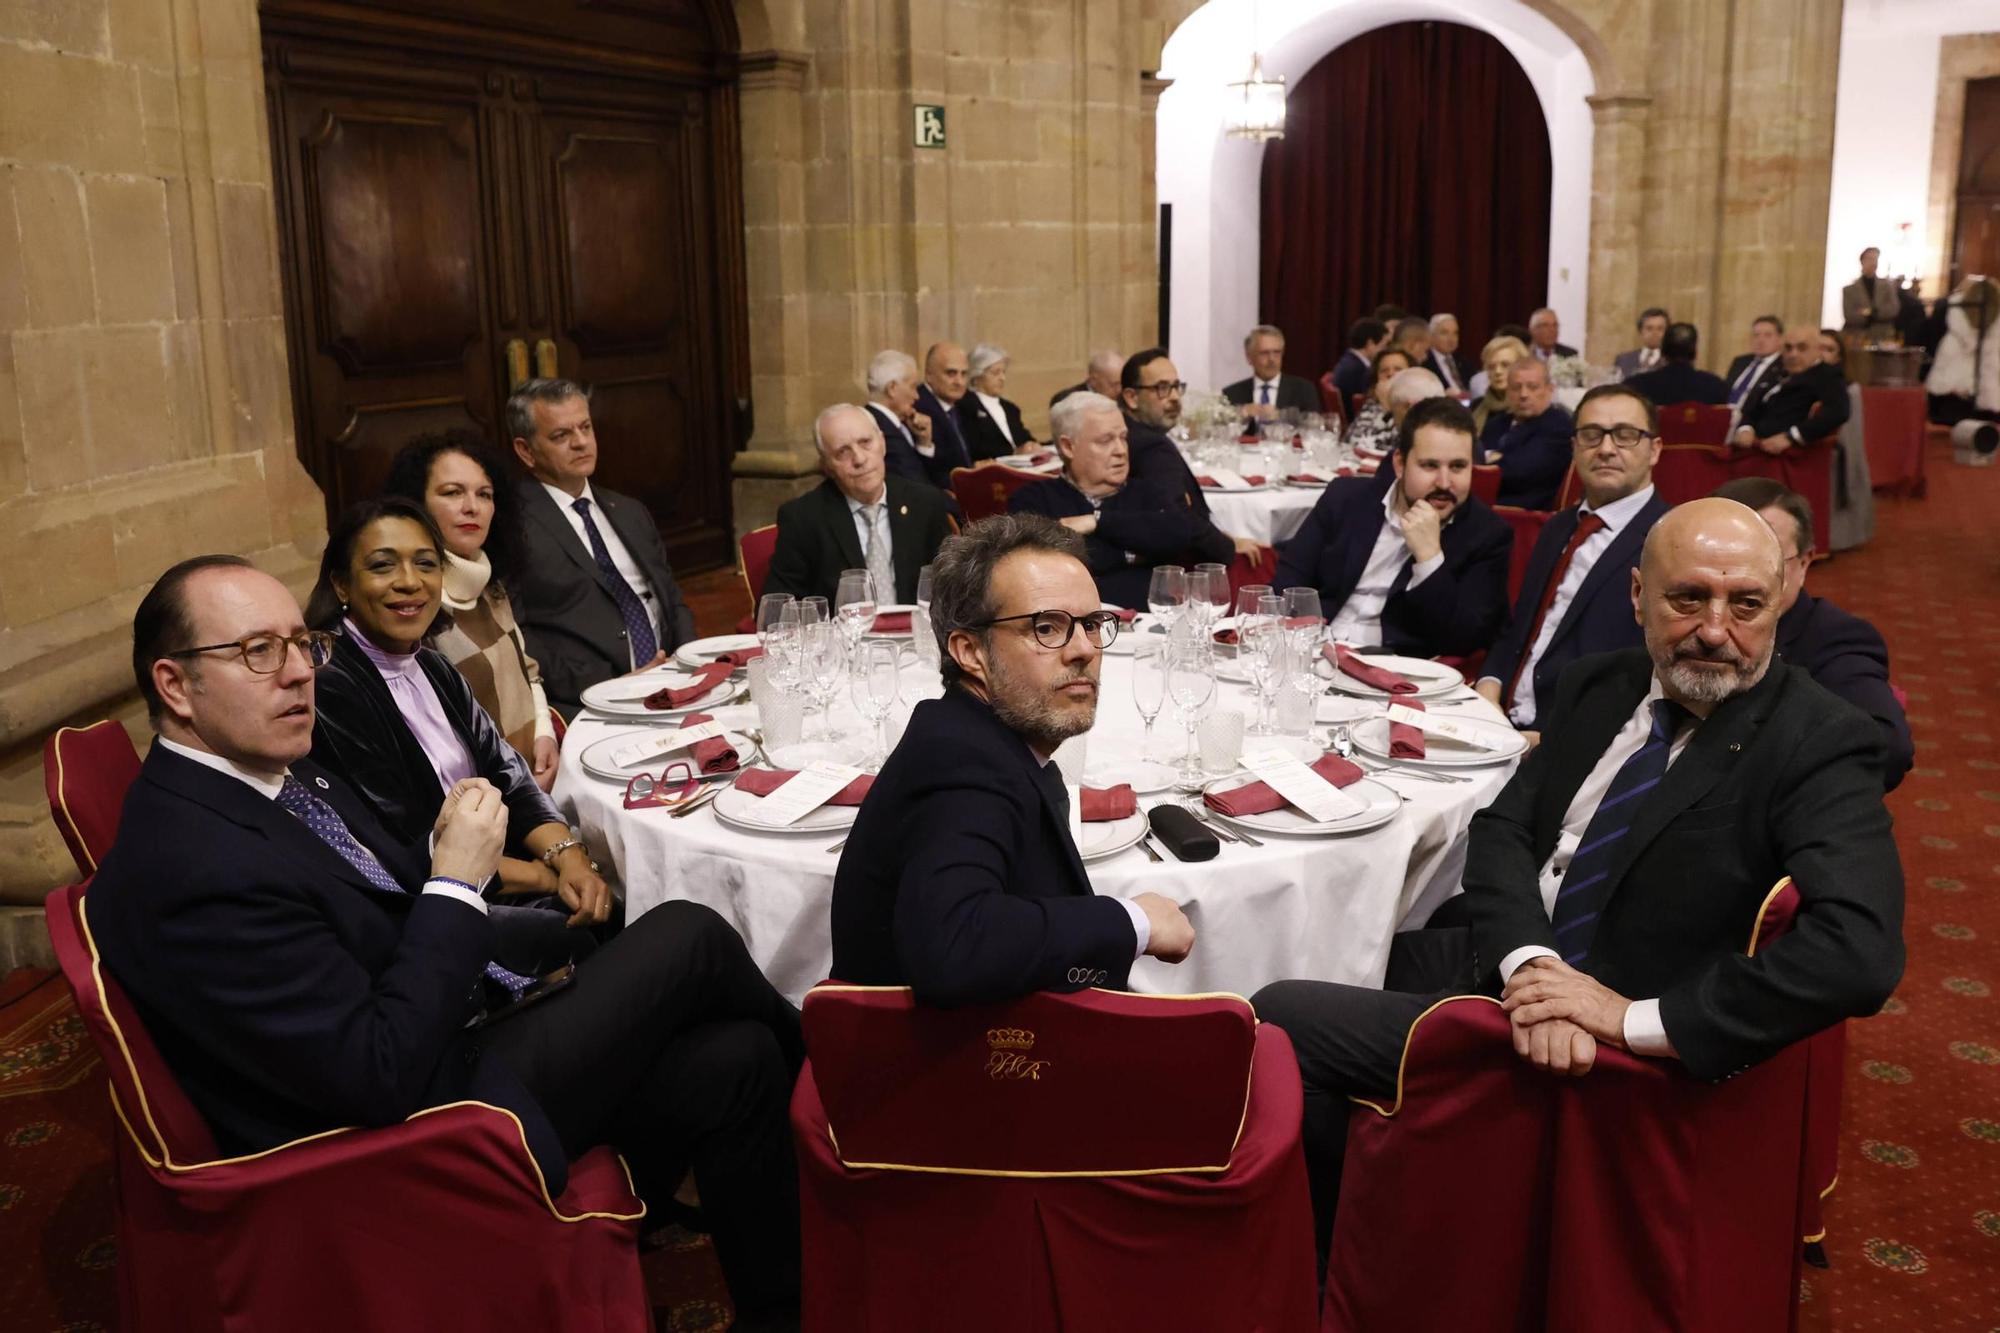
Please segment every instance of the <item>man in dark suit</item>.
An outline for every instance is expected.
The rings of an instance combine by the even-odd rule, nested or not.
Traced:
[[[1168,433],[1179,423],[1186,386],[1165,350],[1154,346],[1129,356],[1121,369],[1120,405],[1127,419],[1130,472],[1133,480],[1178,490],[1187,496],[1189,506],[1206,518],[1209,508],[1193,473]]]
[[[1624,382],[1656,405],[1691,403],[1720,406],[1728,401],[1729,384],[1720,377],[1697,368],[1695,362],[1699,351],[1697,330],[1691,323],[1677,322],[1668,327],[1662,339],[1660,349],[1663,360],[1656,368],[1638,374],[1626,376]]]
[[[1813,513],[1806,498],[1771,478],[1741,477],[1724,484],[1713,493],[1757,510],[1774,531],[1785,553],[1785,586],[1777,632],[1777,652],[1783,660],[1804,668],[1818,684],[1873,717],[1884,735],[1884,790],[1894,790],[1914,763],[1914,747],[1905,712],[1890,684],[1888,650],[1882,634],[1869,622],[1805,591],[1804,582],[1812,560]]]
[[[1234,554],[1231,539],[1188,506],[1184,494],[1157,484],[1130,481],[1127,428],[1115,402],[1092,392],[1068,396],[1052,411],[1051,422],[1064,463],[1062,476],[1032,483],[1010,496],[1008,512],[1036,514],[1055,519],[1084,538],[1086,563],[1104,600],[1128,608],[1145,607],[1153,567],[1162,563],[1190,567],[1203,562],[1228,563]]]
[[[1817,329],[1795,329],[1784,337],[1782,356],[1784,378],[1776,387],[1742,410],[1733,440],[1738,447],[1754,447],[1773,456],[1792,448],[1834,438],[1850,414],[1850,401],[1842,370],[1821,360]]]
[[[1776,315],[1762,315],[1752,322],[1750,338],[1750,350],[1734,359],[1724,377],[1728,385],[1727,402],[1736,410],[1739,420],[1747,416],[1783,379],[1785,373],[1781,358],[1784,329],[1782,321]]]
[[[579,710],[582,691],[597,683],[663,662],[666,654],[695,636],[694,617],[677,588],[655,520],[638,500],[590,485],[598,450],[585,389],[570,380],[533,380],[509,397],[507,415],[515,454],[532,475],[519,486],[523,559],[507,591],[551,703],[567,717]]]
[[[1619,354],[1614,358],[1614,367],[1622,380],[1628,381],[1640,374],[1659,368],[1666,360],[1662,343],[1670,321],[1668,312],[1662,308],[1652,307],[1642,312],[1637,322],[1640,341],[1639,347]]]
[[[1576,356],[1576,349],[1559,341],[1559,317],[1553,309],[1545,307],[1533,311],[1528,324],[1530,353],[1534,359],[1546,364],[1559,358]]]
[[[1460,356],[1459,349],[1461,335],[1460,322],[1454,314],[1442,312],[1431,315],[1428,323],[1430,338],[1428,355],[1422,364],[1436,374],[1447,393],[1455,396],[1469,394],[1468,384],[1470,367]]]
[[[428,1107],[481,1100],[513,1114],[553,1196],[564,1188],[568,1162],[599,1143],[625,1152],[642,1196],[663,1204],[690,1164],[744,1326],[797,1311],[798,1223],[786,1104],[803,1053],[796,1012],[764,981],[735,933],[710,910],[688,902],[655,908],[577,966],[574,987],[519,1008],[522,921],[552,914],[482,902],[506,833],[505,802],[487,782],[468,778],[450,792],[427,855],[394,840],[347,789],[306,762],[314,718],[314,664],[326,658],[284,585],[233,557],[202,557],[169,570],[143,600],[134,618],[134,670],[159,735],[124,806],[117,838],[86,899],[102,960],[133,999],[162,1055],[228,1155],[252,1153],[341,1126],[391,1126]]]
[[[969,387],[969,365],[966,351],[954,342],[938,342],[929,348],[925,356],[923,382],[917,387],[915,410],[928,418],[931,424],[930,437],[934,445],[936,462],[943,469],[948,489],[950,468],[972,466],[972,452],[953,411]]]
[[[950,492],[951,457],[936,447],[931,418],[917,409],[920,379],[915,359],[902,352],[891,349],[876,353],[865,370],[866,409],[875,420],[885,440],[885,463],[888,474]]]
[[[1519,1056],[1551,1074],[1587,1076],[1601,1044],[1678,1062],[1696,1079],[1725,1080],[1841,1019],[1874,1013],[1902,975],[1902,873],[1881,794],[1879,733],[1867,719],[1773,655],[1783,556],[1767,525],[1733,501],[1702,499],[1679,507],[1653,527],[1630,592],[1646,648],[1585,658],[1566,671],[1550,705],[1545,738],[1471,827],[1464,887],[1479,985],[1503,996]],[[1344,1140],[1345,1093],[1393,1094],[1408,1025],[1438,997],[1291,980],[1267,987],[1252,999],[1260,1018],[1284,1028],[1297,1050],[1307,1091],[1305,1136],[1318,1216],[1330,1216]],[[1789,932],[1749,957],[1743,947],[1774,883],[1791,875],[1802,903]]]
[[[1355,395],[1368,393],[1373,388],[1373,363],[1376,355],[1388,341],[1389,328],[1381,319],[1369,317],[1357,320],[1350,326],[1346,338],[1346,349],[1331,371],[1344,410]]]
[[[1480,441],[1479,462],[1499,465],[1502,477],[1495,503],[1542,511],[1553,509],[1570,459],[1573,422],[1569,412],[1555,402],[1555,390],[1547,365],[1531,356],[1516,360],[1507,372],[1508,414],[1490,414]]]
[[[1582,656],[1639,646],[1643,639],[1630,607],[1629,584],[1648,532],[1669,507],[1655,493],[1651,475],[1659,456],[1656,408],[1629,384],[1593,387],[1579,404],[1573,455],[1585,500],[1551,517],[1538,536],[1508,623],[1489,650],[1475,688],[1525,732],[1539,734],[1538,702],[1551,698],[1562,671]]]
[[[815,422],[814,435],[825,479],[819,487],[780,506],[777,517],[777,538],[763,592],[834,598],[843,569],[865,568],[875,574],[879,602],[913,604],[921,568],[931,562],[951,527],[943,496],[929,485],[886,475],[882,434],[870,414],[848,403],[824,410]]]
[[[931,609],[947,691],[915,706],[905,733],[863,802],[836,871],[831,910],[832,975],[859,984],[910,985],[921,1002],[946,1006],[998,1002],[1034,991],[1125,987],[1132,962],[1145,953],[1178,963],[1193,947],[1194,930],[1173,902],[1150,892],[1125,900],[1095,896],[1069,830],[1069,794],[1050,756],[1064,740],[1089,730],[1096,714],[1101,647],[1118,629],[1081,560],[1082,538],[1046,518],[1010,515],[981,520],[947,543],[935,566]]]
[[[1052,395],[1049,404],[1051,408],[1070,394],[1086,391],[1097,393],[1116,402],[1120,395],[1120,377],[1125,357],[1114,350],[1100,350],[1092,355],[1087,367],[1086,381],[1061,389]]]
[[[1418,402],[1403,420],[1393,458],[1394,486],[1384,495],[1370,477],[1333,481],[1281,556],[1272,587],[1316,587],[1334,639],[1355,646],[1382,646],[1418,657],[1473,653],[1488,644],[1506,612],[1506,586],[1512,543],[1510,527],[1470,493],[1473,441],[1471,414],[1453,399],[1439,397]]]
[[[1230,403],[1240,408],[1246,431],[1257,432],[1266,421],[1275,420],[1280,412],[1289,409],[1302,413],[1318,412],[1321,407],[1318,391],[1310,380],[1281,371],[1286,341],[1283,332],[1272,325],[1257,325],[1244,340],[1245,358],[1253,372],[1251,376],[1225,386],[1223,396]]]

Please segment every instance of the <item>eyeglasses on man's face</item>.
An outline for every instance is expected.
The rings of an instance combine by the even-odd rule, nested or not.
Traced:
[[[1092,612],[1079,617],[1062,610],[1044,610],[999,618],[977,624],[971,628],[988,628],[1010,622],[1025,621],[1037,642],[1044,648],[1058,650],[1067,647],[1079,625],[1083,628],[1088,642],[1102,651],[1116,640],[1121,622],[1115,613],[1107,611]]]
[[[1159,382],[1153,384],[1136,386],[1140,392],[1149,392],[1161,398],[1184,393],[1188,387],[1187,382],[1175,380]]]
[[[209,652],[236,651],[247,668],[257,674],[275,674],[283,668],[289,648],[296,646],[310,668],[316,671],[326,665],[332,654],[335,636],[326,631],[306,631],[297,635],[257,634],[233,642],[187,648],[166,654],[170,658],[183,658]]]
[[[1620,425],[1609,428],[1594,425],[1578,427],[1573,436],[1575,447],[1585,450],[1593,450],[1600,446],[1608,436],[1620,450],[1632,450],[1638,448],[1641,444],[1654,438],[1653,434],[1644,428],[1631,425]]]

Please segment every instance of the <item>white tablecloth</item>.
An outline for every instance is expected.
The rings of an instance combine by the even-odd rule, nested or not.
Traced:
[[[1459,785],[1398,778],[1388,783],[1407,797],[1399,819],[1366,834],[1315,839],[1266,836],[1261,847],[1224,842],[1218,859],[1201,863],[1152,862],[1136,847],[1088,866],[1096,891],[1122,897],[1153,890],[1180,903],[1198,933],[1194,954],[1178,967],[1142,958],[1131,973],[1134,989],[1156,993],[1231,991],[1247,995],[1270,981],[1298,977],[1380,985],[1393,932],[1406,921],[1416,925],[1457,888],[1464,862],[1465,832],[1472,815],[1498,792],[1513,764],[1463,771],[1475,780]],[[838,835],[752,835],[723,826],[706,808],[676,820],[666,810],[625,811],[620,786],[587,776],[577,758],[589,744],[627,724],[584,715],[570,728],[554,796],[579,826],[589,848],[622,882],[628,920],[670,898],[687,898],[710,905],[734,925],[770,981],[795,1002],[830,970],[829,908],[837,856],[826,852]],[[1104,661],[1099,716],[1088,745],[1093,766],[1107,753],[1135,753],[1143,728],[1130,694],[1131,658],[1113,653]],[[912,700],[942,692],[935,674],[906,658],[904,698],[891,720],[898,735]],[[1155,753],[1177,757],[1182,739],[1170,706],[1155,725]],[[1256,715],[1247,687],[1224,684],[1214,705]],[[845,698],[835,709],[835,723],[858,736],[866,725]],[[1453,716],[1499,718],[1484,701],[1453,709]],[[1173,794],[1141,798],[1148,808]]]
[[[1215,526],[1226,534],[1248,538],[1263,546],[1277,546],[1291,539],[1324,493],[1324,489],[1280,485],[1261,490],[1238,492],[1203,490]]]

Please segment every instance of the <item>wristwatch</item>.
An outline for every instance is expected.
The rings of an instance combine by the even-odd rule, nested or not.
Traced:
[[[581,848],[585,846],[579,838],[571,837],[558,842],[543,851],[539,857],[551,871],[555,871],[555,860],[562,853],[573,848]],[[593,873],[601,873],[598,864],[587,856],[587,860]]]

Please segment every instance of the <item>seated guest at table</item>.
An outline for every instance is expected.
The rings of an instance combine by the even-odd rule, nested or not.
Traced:
[[[1026,427],[1018,406],[1003,397],[1010,358],[1004,349],[990,344],[977,343],[970,356],[970,391],[961,397],[954,412],[974,462],[1035,450],[1037,443]]]
[[[763,592],[825,597],[831,606],[843,570],[866,568],[876,575],[878,602],[913,604],[919,576],[951,529],[943,496],[928,484],[886,475],[883,439],[872,415],[856,406],[839,403],[824,410],[815,421],[814,438],[825,479],[817,488],[782,505],[777,512],[777,537]]]
[[[944,1006],[999,1002],[1038,990],[1123,989],[1132,963],[1145,953],[1177,963],[1193,948],[1194,931],[1175,903],[1150,892],[1125,900],[1095,896],[1069,830],[1069,797],[1051,755],[1064,740],[1090,730],[1096,716],[1102,648],[1119,631],[1084,563],[1084,539],[1048,518],[1011,514],[980,520],[946,542],[934,567],[931,611],[946,689],[942,698],[917,703],[903,736],[863,801],[836,870],[831,909],[832,975],[856,984],[910,985],[921,1002]]]
[[[1515,362],[1527,355],[1527,347],[1522,339],[1509,335],[1498,335],[1485,344],[1481,352],[1481,369],[1471,382],[1470,391],[1476,396],[1471,408],[1477,430],[1483,435],[1488,422],[1496,416],[1505,416],[1507,409],[1506,383],[1508,370]]]
[[[1584,658],[1565,673],[1548,710],[1546,737],[1471,825],[1463,887],[1483,989],[1503,996],[1519,1057],[1552,1075],[1587,1076],[1602,1045],[1678,1062],[1694,1079],[1722,1080],[1843,1019],[1875,1013],[1902,975],[1903,878],[1881,791],[1881,735],[1864,716],[1773,655],[1784,558],[1768,526],[1734,502],[1703,498],[1678,507],[1652,528],[1631,592],[1646,648]],[[1305,1146],[1323,1236],[1337,1195],[1348,1094],[1393,1096],[1409,1026],[1440,994],[1405,994],[1313,981],[1283,981],[1252,997],[1257,1014],[1291,1036],[1306,1087]],[[1774,883],[1791,875],[1802,902],[1788,933],[1746,957],[1745,943]]]
[[[1155,347],[1135,353],[1121,367],[1120,405],[1127,423],[1130,474],[1134,481],[1180,489],[1188,498],[1189,507],[1206,517],[1208,505],[1194,474],[1169,433],[1179,422],[1186,386],[1164,349]]]
[[[1626,378],[1625,382],[1657,406],[1690,403],[1721,406],[1728,401],[1729,385],[1720,377],[1696,367],[1695,363],[1699,350],[1697,329],[1691,323],[1675,322],[1666,329],[1661,342],[1662,363],[1655,368]]]
[[[1293,586],[1316,587],[1334,639],[1355,647],[1384,645],[1396,652],[1423,657],[1476,652],[1489,643],[1506,613],[1506,586],[1512,543],[1511,528],[1470,492],[1473,442],[1470,414],[1454,400],[1439,396],[1415,404],[1403,422],[1392,464],[1396,482],[1385,495],[1370,477],[1332,481],[1298,532],[1284,548],[1272,584],[1278,592]]]
[[[1114,350],[1106,349],[1094,353],[1088,362],[1085,381],[1059,390],[1050,399],[1049,406],[1052,407],[1070,394],[1087,390],[1117,401],[1120,393],[1120,374],[1126,357]]]
[[[1559,358],[1576,356],[1576,349],[1559,341],[1559,317],[1553,309],[1545,307],[1533,312],[1528,323],[1530,353],[1536,359],[1546,364]]]
[[[1255,544],[1220,533],[1207,516],[1193,512],[1183,494],[1154,482],[1130,481],[1126,422],[1112,400],[1088,392],[1069,396],[1051,412],[1051,422],[1063,460],[1062,476],[1025,485],[1010,497],[1008,511],[1052,517],[1085,539],[1084,559],[1105,601],[1127,608],[1145,607],[1152,568],[1163,563],[1189,568],[1204,562],[1228,563],[1236,553],[1255,554]]]
[[[1371,366],[1371,386],[1368,399],[1350,421],[1343,442],[1348,448],[1383,455],[1394,447],[1396,425],[1389,408],[1389,383],[1397,375],[1413,366],[1413,359],[1399,348],[1387,347],[1377,354]]]
[[[538,668],[517,625],[507,590],[508,579],[518,573],[522,542],[513,511],[515,496],[503,485],[500,458],[474,432],[460,429],[413,438],[393,459],[384,491],[423,504],[444,538],[443,610],[429,644],[464,676],[480,706],[529,765],[537,785],[545,792],[553,788],[560,751]]]
[[[1537,538],[1507,625],[1489,650],[1475,689],[1507,714],[1516,727],[1538,738],[1538,702],[1552,697],[1562,672],[1579,657],[1639,646],[1643,638],[1632,613],[1629,588],[1647,534],[1669,507],[1656,494],[1651,474],[1660,454],[1656,408],[1629,383],[1593,387],[1579,404],[1573,457],[1584,500],[1550,517]]]
[[[1844,378],[1845,374],[1845,348],[1840,331],[1822,327],[1819,332],[1819,354],[1822,362],[1841,370]]]
[[[1437,375],[1446,392],[1453,395],[1466,395],[1470,392],[1467,386],[1468,367],[1459,355],[1460,325],[1456,316],[1450,312],[1431,315],[1428,325],[1430,336],[1429,354],[1422,364]]]
[[[1410,316],[1399,320],[1392,331],[1391,345],[1403,351],[1410,359],[1412,365],[1420,367],[1427,362],[1430,352],[1430,331],[1428,321],[1419,316]]]
[[[969,382],[969,361],[963,348],[952,342],[938,342],[929,348],[925,356],[923,382],[917,386],[915,410],[931,420],[931,439],[936,449],[934,461],[943,471],[948,483],[950,468],[972,466],[973,459],[953,409],[966,395]]]
[[[323,552],[318,582],[306,609],[310,626],[334,633],[331,655],[315,678],[317,708],[312,741],[313,760],[352,788],[396,838],[421,846],[457,783],[479,777],[496,788],[508,811],[507,855],[500,862],[497,889],[508,894],[556,894],[571,911],[571,925],[599,924],[611,916],[612,895],[580,841],[450,663],[424,643],[442,608],[445,546],[427,512],[413,502],[394,496],[352,504],[335,522]]]
[[[1504,408],[1505,396],[1505,375],[1495,377],[1482,365],[1468,385],[1468,390],[1476,400],[1481,400],[1492,394],[1498,407]],[[1511,338],[1520,344],[1523,357],[1527,355],[1531,337],[1525,326],[1511,323],[1498,326],[1493,332],[1488,343],[1488,347],[1502,339]]]
[[[1342,410],[1346,411],[1354,395],[1367,392],[1374,383],[1372,367],[1375,358],[1389,340],[1389,326],[1378,318],[1362,318],[1351,325],[1346,336],[1346,349],[1331,371],[1334,385],[1338,392]]]
[[[1871,623],[1805,591],[1805,578],[1812,560],[1813,513],[1806,498],[1771,478],[1739,477],[1724,484],[1713,493],[1757,510],[1771,527],[1785,553],[1785,583],[1777,631],[1777,653],[1783,660],[1805,669],[1818,684],[1873,717],[1882,732],[1885,749],[1884,788],[1893,791],[1913,765],[1914,747],[1905,712],[1890,686],[1888,649],[1882,635]]]
[[[1784,378],[1777,387],[1743,410],[1732,441],[1739,447],[1754,447],[1770,455],[1780,455],[1796,445],[1808,445],[1835,438],[1851,412],[1843,371],[1822,361],[1817,329],[1795,329],[1783,337]]]
[[[919,375],[915,360],[905,353],[891,349],[876,353],[865,371],[866,409],[876,421],[885,441],[886,468],[890,475],[928,484],[947,492],[950,488],[950,459],[940,456],[933,439],[931,418],[916,409]]]
[[[1300,413],[1316,413],[1322,407],[1316,386],[1303,377],[1282,372],[1282,366],[1286,342],[1283,332],[1273,325],[1258,325],[1244,338],[1244,355],[1253,373],[1248,377],[1225,386],[1222,392],[1226,401],[1239,407],[1247,432],[1256,432],[1264,421],[1274,420],[1287,409]]]
[[[1670,320],[1667,311],[1657,306],[1642,311],[1637,323],[1640,342],[1637,348],[1617,354],[1614,360],[1614,368],[1622,380],[1629,380],[1641,373],[1653,370],[1663,364],[1662,342]]]
[[[1784,329],[1782,321],[1776,315],[1762,315],[1753,320],[1750,336],[1750,350],[1734,359],[1724,377],[1728,384],[1727,402],[1742,416],[1747,415],[1783,380],[1785,373],[1781,358]]]
[[[498,1022],[472,1029],[469,1022],[506,1007],[529,979],[518,936],[539,934],[550,914],[485,903],[475,889],[495,872],[511,819],[503,796],[481,778],[463,780],[444,803],[431,850],[395,839],[345,783],[306,759],[314,731],[314,668],[329,651],[282,584],[233,556],[204,556],[169,569],[142,600],[133,620],[133,669],[158,737],[126,799],[116,839],[89,893],[90,924],[105,966],[132,998],[158,1051],[227,1156],[250,1154],[342,1126],[393,1126],[426,1109],[475,1100],[503,1108],[516,1122],[551,1197],[565,1190],[568,1162],[604,1143],[625,1155],[642,1198],[663,1206],[691,1163],[741,1328],[796,1327],[798,1284],[797,1188],[786,1109],[803,1052],[797,1014],[758,972],[738,936],[710,909],[672,901],[647,914],[578,965],[574,985]]]
[[[550,702],[567,716],[579,710],[581,693],[593,684],[665,661],[664,655],[695,636],[693,614],[681,598],[654,518],[637,499],[591,485],[598,449],[586,391],[570,380],[537,380],[526,383],[508,399],[507,416],[513,451],[532,475],[518,487],[524,553],[508,590],[529,651],[538,664]]]
[[[1490,415],[1480,438],[1480,463],[1497,465],[1502,469],[1497,504],[1547,511],[1553,508],[1565,473],[1570,466],[1573,419],[1568,411],[1555,402],[1555,392],[1547,365],[1529,355],[1514,362],[1507,371],[1507,415]]]

